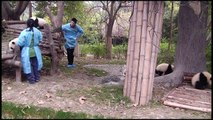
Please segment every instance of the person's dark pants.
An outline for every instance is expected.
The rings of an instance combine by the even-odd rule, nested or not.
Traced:
[[[70,48],[66,49],[67,51],[67,53],[68,65],[72,65],[74,60],[74,48]]]
[[[31,68],[31,73],[27,74],[26,76],[29,82],[32,83],[36,82],[40,80],[40,71],[38,69],[38,62],[36,57],[32,57],[30,58]]]

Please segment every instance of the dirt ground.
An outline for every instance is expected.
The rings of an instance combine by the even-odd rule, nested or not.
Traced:
[[[83,112],[94,115],[103,115],[109,117],[121,118],[140,119],[164,119],[162,118],[169,119],[211,119],[211,113],[207,113],[196,111],[177,108],[166,106],[160,103],[157,104],[151,103],[145,106],[132,106],[131,104],[127,106],[121,105],[114,106],[109,104],[107,105],[101,104],[97,104],[87,99],[83,105],[79,101],[79,96],[81,96],[81,92],[76,96],[74,93],[72,97],[65,94],[61,95],[63,93],[72,90],[72,91],[89,88],[96,86],[100,86],[99,82],[98,82],[101,78],[93,76],[92,77],[82,73],[77,73],[72,76],[66,76],[62,73],[59,75],[52,76],[46,75],[41,75],[41,81],[33,85],[29,84],[25,81],[23,81],[20,83],[15,82],[14,77],[9,72],[3,71],[2,78],[2,101],[10,101],[16,103],[28,105],[33,105],[43,107],[48,107],[52,108],[56,110],[62,109],[65,111],[79,112]],[[167,93],[172,89],[167,89],[160,86],[155,86],[153,92],[153,101],[158,101]],[[101,67],[97,67],[105,70],[110,68],[109,72],[111,71],[112,74],[119,74],[119,72],[113,72],[113,70],[119,71],[119,65],[107,65],[107,68]],[[94,64],[90,66],[95,66]]]

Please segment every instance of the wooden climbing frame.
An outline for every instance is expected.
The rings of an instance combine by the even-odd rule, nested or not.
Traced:
[[[13,66],[16,67],[16,81],[20,82],[21,80],[21,67],[20,56],[20,52],[19,48],[16,48],[14,53],[10,53],[8,47],[8,45],[9,41],[19,36],[22,30],[23,30],[27,27],[26,25],[26,21],[2,21],[2,27],[3,27],[5,31],[2,35],[2,41],[6,41],[4,42],[6,43],[2,44],[2,48],[4,48],[2,51],[2,62]],[[63,46],[63,41],[64,39],[60,33],[53,33],[51,32],[51,28],[50,26],[46,24],[44,27],[45,28],[41,30],[43,37],[43,39],[39,46],[43,55],[51,58],[51,66],[50,73],[51,75],[55,74],[60,60],[62,59],[64,51]]]

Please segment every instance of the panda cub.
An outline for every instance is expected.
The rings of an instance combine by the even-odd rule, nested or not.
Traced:
[[[34,20],[34,27],[38,28],[39,29],[44,29],[44,25],[47,23],[44,19],[36,17],[32,17],[30,18]]]
[[[14,52],[14,50],[18,40],[18,38],[16,38],[12,39],[9,43],[9,52]]]
[[[158,65],[155,70],[155,73],[160,76],[172,73],[174,69],[174,65],[173,65],[166,63],[162,63]]]
[[[211,88],[211,83],[212,77],[210,73],[206,71],[202,72],[200,72],[196,74],[192,77],[191,83],[194,88],[204,90],[202,89]]]

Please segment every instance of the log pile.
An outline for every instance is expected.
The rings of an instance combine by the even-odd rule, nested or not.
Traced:
[[[2,63],[7,65],[10,66],[14,66],[16,70],[16,81],[19,82],[21,81],[21,67],[22,67],[20,59],[20,49],[19,47],[15,47],[15,52],[13,53],[8,53],[7,50],[8,43],[7,42],[3,42],[5,43],[2,43]]]
[[[9,44],[9,41],[19,36],[22,30],[26,28],[27,26],[26,27],[26,22],[24,21],[7,21],[3,23],[4,25],[5,32],[2,36],[3,41],[4,40],[7,40]],[[50,46],[48,38],[46,34],[47,30],[46,32],[45,29],[42,29],[41,31],[43,36],[43,40],[42,41],[39,45],[41,49],[43,55],[50,56],[51,56],[50,50]],[[55,34],[51,33],[53,41],[54,41],[53,44],[55,47],[56,51],[60,56],[64,54],[63,53],[64,51],[62,45],[63,47],[63,38],[59,38],[56,32]]]
[[[3,44],[2,45],[2,59],[3,63],[11,65],[15,67],[16,67],[16,81],[21,81],[21,70],[20,53],[19,47],[17,47],[15,48],[15,52],[13,53],[8,52],[8,45],[9,41],[19,36],[22,30],[23,30],[27,27],[26,25],[26,21],[2,21],[2,27],[3,27],[5,31],[2,35],[2,41],[7,41]],[[63,40],[64,40],[59,33],[51,33],[51,30],[49,25],[45,25],[44,29],[41,30],[43,36],[43,40],[39,45],[43,56],[44,55],[55,59],[51,61],[51,66],[54,66],[53,68],[51,67],[51,69],[57,69],[57,66],[59,62],[63,56],[64,51],[63,46]],[[50,71],[54,71],[56,70],[52,70]],[[55,73],[53,72],[52,72],[53,74]]]

